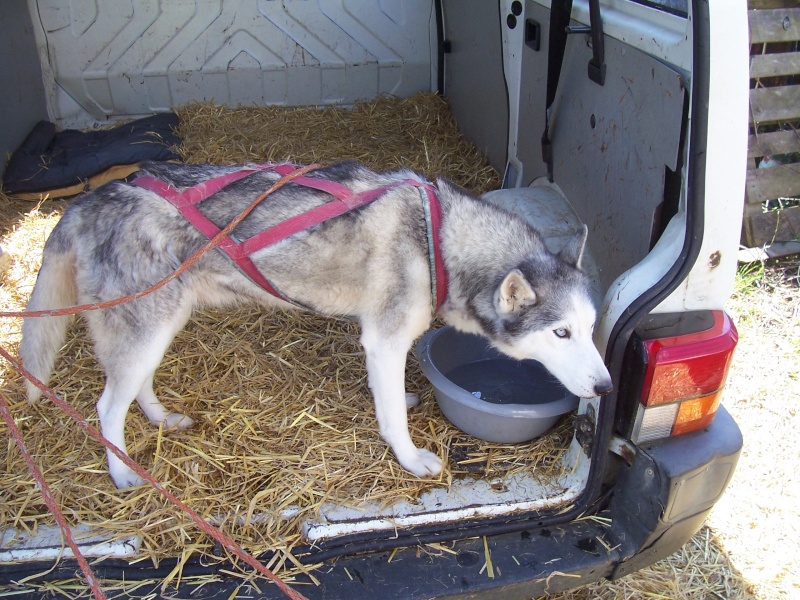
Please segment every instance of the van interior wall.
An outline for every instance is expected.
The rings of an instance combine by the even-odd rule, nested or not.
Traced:
[[[229,106],[347,106],[382,95],[405,97],[421,91],[430,91],[436,79],[435,15],[432,0],[333,2],[277,2],[211,3],[194,0],[178,2],[129,2],[121,7],[109,0],[81,3],[46,0],[30,0],[31,13],[41,45],[46,43],[48,51],[40,56],[48,78],[50,109],[59,127],[84,128],[111,120],[128,120],[200,101]]]
[[[684,99],[680,75],[650,56],[606,36],[607,79],[603,87],[586,78],[586,65],[592,53],[583,34],[569,37],[552,124],[556,181],[591,232],[589,243],[598,264],[604,289],[619,275],[646,256],[662,225],[659,221],[667,173],[677,170]],[[450,48],[445,57],[445,92],[462,133],[479,148],[501,173],[507,160],[509,101],[503,66],[502,28],[509,26],[497,4],[473,0],[443,0],[444,34]],[[46,98],[30,15],[24,3],[0,3],[0,48],[9,59],[0,64],[6,92],[0,98],[3,117],[0,132],[0,149],[7,153],[16,148],[37,120],[47,118]],[[539,143],[544,123],[544,103],[547,75],[547,27],[549,10],[529,0],[525,4],[525,19],[540,22],[542,38],[539,51],[522,44],[522,72],[517,156],[524,167],[524,185],[546,174]],[[394,63],[377,60],[370,68],[395,73]],[[381,12],[376,22],[392,33],[397,26]],[[412,86],[423,87],[430,77],[421,77]],[[427,10],[424,0],[414,5],[421,14]]]
[[[450,104],[452,113],[462,133],[485,154],[490,163],[501,174],[506,166],[509,122],[508,97],[504,75],[501,27],[501,17],[498,4],[481,0],[441,0],[444,17],[444,38],[446,42],[445,63],[444,93]]]
[[[3,92],[0,96],[0,138],[0,177],[4,172],[8,156],[20,145],[36,122],[48,118],[44,90],[30,15],[25,2],[0,2],[0,54],[3,58],[0,62],[0,79],[3,83]]]
[[[619,275],[641,261],[648,253],[661,229],[660,214],[664,202],[666,174],[678,171],[685,92],[680,74],[647,54],[610,37],[605,37],[606,79],[602,87],[587,77],[587,65],[593,54],[584,34],[569,35],[557,94],[554,102],[550,128],[554,160],[554,179],[590,232],[588,243],[599,268],[602,287],[606,290]],[[539,143],[544,124],[544,86],[545,76],[529,78],[522,88],[522,97],[531,97],[539,87],[543,100],[520,103],[520,127],[519,158],[524,166],[526,183],[545,174]],[[523,49],[523,72],[541,68],[545,61],[526,45]]]
[[[520,85],[520,134],[518,138],[518,156],[524,167],[523,184],[528,185],[534,180],[547,175],[547,168],[542,158],[541,140],[545,125],[545,113],[548,73],[549,21],[550,10],[530,0],[526,3],[525,16],[527,21],[539,24],[540,40],[538,51],[525,44],[521,50],[523,76]],[[568,77],[567,71],[562,71],[562,77]]]
[[[559,85],[552,111],[550,135],[553,143],[554,179],[581,220],[590,227],[589,246],[598,264],[601,288],[607,289],[618,276],[642,260],[649,252],[671,216],[676,212],[679,192],[681,136],[687,100],[681,75],[650,55],[605,35],[606,78],[603,87],[587,78],[587,65],[593,54],[586,34],[569,35]],[[453,114],[466,137],[487,155],[493,166],[502,172],[508,159],[510,110],[509,90],[519,87],[519,115],[516,136],[516,156],[523,169],[522,186],[548,175],[540,144],[544,128],[549,34],[549,9],[531,0],[526,0],[523,17],[510,20],[495,4],[473,1],[443,0],[444,30],[449,52],[445,56],[445,92]],[[502,48],[503,27],[526,28],[539,23],[539,49],[522,41],[521,47]],[[507,77],[515,77],[513,66],[502,63],[515,53],[521,54],[520,82],[508,86]]]

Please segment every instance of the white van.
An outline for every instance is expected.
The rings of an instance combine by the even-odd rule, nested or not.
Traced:
[[[600,309],[595,338],[616,388],[610,396],[581,401],[561,479],[545,482],[523,473],[497,490],[478,478],[455,482],[448,492],[359,512],[331,505],[322,520],[305,523],[306,548],[297,560],[325,565],[314,573],[321,585],[302,587],[308,598],[479,598],[528,599],[606,578],[617,579],[673,553],[697,531],[731,479],[743,443],[739,428],[719,401],[738,334],[723,308],[733,289],[745,183],[749,87],[747,7],[742,0],[328,0],[132,2],[29,0],[35,55],[43,74],[39,98],[58,125],[74,127],[168,110],[196,99],[236,104],[342,105],[380,94],[409,95],[420,90],[439,91],[448,101],[461,130],[504,176],[504,187],[485,197],[527,217],[553,244],[583,223],[588,224],[591,270]],[[117,558],[97,565],[102,576],[130,579],[153,578],[153,566]],[[206,597],[228,597],[241,581],[223,579],[202,589]],[[453,541],[452,552],[419,557],[418,544]],[[503,577],[488,578],[478,569],[488,548]],[[1,578],[40,568],[18,560]],[[279,590],[263,585],[262,597],[281,597]]]

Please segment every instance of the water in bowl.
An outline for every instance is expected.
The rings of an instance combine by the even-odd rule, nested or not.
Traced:
[[[460,365],[446,374],[447,378],[477,398],[495,404],[541,404],[561,399],[568,393],[554,377],[540,364],[534,361],[518,361],[502,358],[488,358]]]

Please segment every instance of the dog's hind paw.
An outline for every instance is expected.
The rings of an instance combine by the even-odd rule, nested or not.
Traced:
[[[416,476],[421,478],[437,476],[442,472],[442,462],[439,456],[427,450],[416,447],[413,455],[402,459],[398,458],[399,461],[404,468]]]
[[[110,468],[110,474],[117,488],[122,489],[137,487],[144,484],[146,482],[131,469],[124,465],[118,468]]]
[[[179,413],[169,413],[162,422],[164,430],[181,430],[189,428],[194,424],[194,420],[189,417]]]
[[[405,396],[406,405],[408,409],[414,408],[419,404],[420,400],[417,394],[410,393],[406,393]]]

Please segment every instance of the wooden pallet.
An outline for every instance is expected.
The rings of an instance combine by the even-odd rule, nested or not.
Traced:
[[[751,119],[745,204],[745,213],[742,240],[746,246],[753,247],[800,239],[800,206],[792,206],[767,212],[763,211],[764,201],[800,196],[800,42],[800,3],[786,0],[751,0],[749,14],[751,50],[750,74],[751,78],[750,105]],[[780,156],[779,165],[765,168],[774,156]]]

